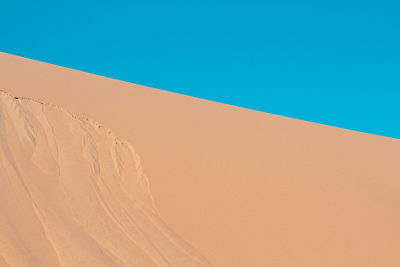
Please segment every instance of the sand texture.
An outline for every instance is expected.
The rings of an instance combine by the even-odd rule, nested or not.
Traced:
[[[2,53],[0,57],[0,87],[17,96],[26,96],[61,106],[73,113],[92,118],[111,129],[135,148],[147,177],[155,205],[160,215],[173,231],[185,240],[215,266],[232,267],[240,266],[351,267],[391,267],[400,265],[400,140],[362,133],[235,107],[120,81]],[[72,216],[67,209],[79,200],[83,206],[92,205],[109,205],[118,216],[128,216],[141,222],[137,214],[144,216],[139,207],[149,216],[156,213],[146,188],[141,182],[130,184],[125,180],[109,181],[98,178],[93,160],[94,151],[109,158],[100,159],[100,170],[118,173],[118,160],[109,153],[112,145],[98,136],[101,130],[89,130],[94,139],[87,138],[86,147],[81,144],[87,130],[70,126],[73,122],[51,119],[55,114],[46,116],[61,130],[67,127],[74,137],[58,137],[54,142],[66,142],[65,155],[70,158],[65,162],[31,155],[53,155],[56,147],[50,142],[41,148],[50,152],[34,152],[30,135],[17,139],[18,126],[5,144],[12,150],[28,150],[16,153],[22,157],[14,160],[21,172],[40,172],[43,178],[24,182],[37,202],[36,211],[29,200],[1,201],[1,205],[14,205],[23,201],[30,205],[22,219],[18,214],[5,216],[14,222],[10,225],[21,224],[21,229],[38,228],[60,218],[53,215],[56,211],[66,218],[75,218],[77,225],[86,225],[88,216],[83,216],[79,208]],[[129,247],[124,245],[129,237],[121,230],[110,236],[99,236],[105,232],[101,223],[89,233],[84,226],[75,227],[65,222],[58,231],[66,235],[82,236],[78,243],[92,244],[88,253],[102,264],[112,259],[129,260],[121,255],[131,248],[139,256],[139,235],[129,232],[138,243]],[[62,186],[71,195],[64,200],[59,200],[61,194],[41,195],[40,191],[59,186],[59,178],[53,180],[48,177],[62,168],[77,175],[85,172],[82,182],[94,184],[89,187],[76,184]],[[57,238],[50,239],[51,228],[42,229],[42,237],[29,236],[33,231],[21,233],[16,247],[34,254],[29,242],[42,238],[44,243],[33,247],[39,251],[54,251]],[[160,254],[148,253],[140,259],[159,261],[153,255],[170,255],[170,260],[182,258],[171,254],[195,255],[194,251],[184,254],[181,246],[164,246],[160,248]],[[66,260],[86,258],[73,249],[76,243],[68,244],[64,255]],[[23,194],[23,186],[10,187],[1,185],[2,194]],[[90,188],[94,195],[102,193],[105,199],[91,204],[87,193],[79,192]],[[6,254],[2,247],[0,264],[13,254],[10,247]],[[124,232],[129,226],[127,217],[120,217],[114,221],[123,223]],[[12,175],[12,163],[0,171]],[[86,240],[88,234],[98,234],[96,242]],[[105,224],[109,226],[112,215],[104,215]],[[118,192],[136,190],[142,193],[115,193],[114,186]],[[7,207],[0,208],[18,212],[17,206]],[[63,255],[52,255],[48,260],[57,260]],[[201,263],[193,257],[185,256],[194,263]],[[136,176],[137,169],[131,166],[129,170]],[[109,182],[110,192],[101,186]],[[73,156],[75,145],[80,152]],[[1,230],[13,234],[12,228]],[[172,236],[160,235],[168,241]],[[1,183],[8,183],[1,174]],[[100,253],[101,247],[110,254]],[[96,217],[90,223],[102,221]],[[126,249],[119,252],[113,246]],[[162,229],[158,224],[152,225],[157,229]],[[113,198],[104,194],[117,194]],[[135,203],[132,207],[124,202]]]
[[[208,263],[200,257],[165,226],[154,206],[147,179],[143,173],[139,158],[129,143],[118,138],[108,129],[89,119],[73,115],[55,106],[44,104],[28,99],[13,97],[0,91],[0,262],[0,266],[203,266]]]

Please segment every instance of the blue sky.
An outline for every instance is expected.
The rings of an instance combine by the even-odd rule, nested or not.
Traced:
[[[400,1],[391,0],[359,1],[352,0],[318,1],[311,0],[237,1],[206,0],[198,1],[82,1],[22,1],[0,0],[0,50],[9,53],[127,81],[258,110],[350,129],[391,137],[400,138]]]

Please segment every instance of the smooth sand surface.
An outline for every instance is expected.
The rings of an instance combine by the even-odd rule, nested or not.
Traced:
[[[39,62],[2,53],[0,57],[0,87],[14,95],[30,97],[61,106],[74,113],[93,118],[114,131],[116,135],[131,143],[140,157],[143,168],[150,183],[151,192],[160,215],[173,230],[216,266],[396,266],[400,265],[400,140],[336,128],[240,108],[145,87]],[[3,250],[0,263],[6,259]]]

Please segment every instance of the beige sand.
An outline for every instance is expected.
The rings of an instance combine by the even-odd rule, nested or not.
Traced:
[[[1,265],[19,266],[204,266],[208,263],[166,227],[159,216],[148,188],[148,181],[143,173],[139,158],[129,143],[118,138],[108,129],[89,119],[73,115],[57,107],[27,99],[13,97],[4,92],[0,92],[0,245]]]
[[[141,158],[142,165],[150,182],[151,191],[160,214],[170,227],[216,266],[400,266],[400,140],[356,132],[239,108],[132,84],[9,55],[0,53],[0,87],[14,94],[36,98],[62,106],[71,112],[93,118],[112,129],[117,135],[131,143]]]

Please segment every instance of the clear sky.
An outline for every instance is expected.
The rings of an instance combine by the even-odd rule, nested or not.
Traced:
[[[400,138],[400,0],[334,0],[330,1],[312,0],[237,0],[162,1],[158,0],[136,1],[121,0],[105,1],[48,1],[0,0],[0,50],[9,53],[127,81],[176,92],[272,113],[375,134]]]

